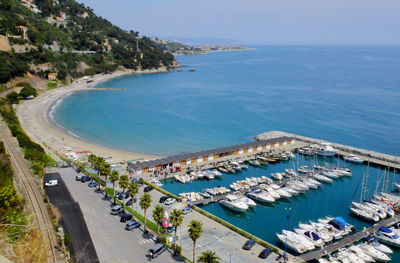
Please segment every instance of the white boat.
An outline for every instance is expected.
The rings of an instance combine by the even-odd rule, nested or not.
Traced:
[[[319,261],[317,262],[322,263],[331,263],[331,261],[323,258],[321,258],[317,260]]]
[[[248,197],[253,199],[254,200],[264,203],[271,203],[275,202],[275,199],[271,196],[269,195],[264,191],[259,190],[257,191],[258,190],[251,192],[247,194]]]
[[[299,227],[305,231],[315,231],[319,236],[322,240],[322,241],[326,243],[332,241],[333,239],[333,237],[325,227],[317,223],[313,223],[313,225],[309,224],[300,223],[299,226]]]
[[[336,171],[332,170],[326,170],[321,173],[326,176],[331,178],[335,178],[335,179],[340,177],[340,176]]]
[[[379,241],[388,245],[396,247],[400,247],[400,239],[393,231],[386,227],[381,226],[375,236]]]
[[[347,155],[343,157],[344,160],[348,162],[356,163],[360,164],[364,162],[362,159],[353,155]]]
[[[333,170],[337,173],[342,176],[351,176],[352,174],[353,173],[349,170],[351,169],[346,168],[334,167]]]
[[[279,199],[281,196],[274,190],[270,187],[267,187],[263,190],[265,191],[271,196],[275,199]]]
[[[250,165],[258,167],[259,165],[260,167],[260,162],[257,160],[250,160],[249,163]]]
[[[285,186],[287,185],[283,185],[282,184],[281,189],[283,189],[289,193],[293,196],[294,195],[298,195],[299,193],[300,192],[295,190],[295,189]]]
[[[227,195],[225,200],[221,200],[220,203],[221,205],[225,206],[225,207],[237,212],[245,212],[249,209],[248,205],[238,200],[237,201],[237,197],[232,195]]]
[[[326,169],[322,166],[314,164],[313,167],[315,170],[323,170]]]
[[[350,247],[348,251],[349,251],[353,253],[358,257],[364,261],[365,262],[375,262],[375,260],[370,256],[365,253],[362,249],[357,246],[353,246],[355,245],[351,246]]]
[[[331,183],[334,181],[332,179],[321,174],[315,174],[313,177],[318,180],[322,182]]]
[[[302,182],[310,188],[317,189],[320,184],[321,183],[317,182],[315,184],[315,180],[303,179]]]
[[[377,249],[373,246],[366,243],[360,245],[359,246],[364,252],[365,253],[373,258],[374,260],[384,262],[390,261],[391,259],[390,257],[381,251]]]
[[[294,229],[294,230],[296,233],[301,235],[305,237],[315,245],[313,246],[320,247],[324,245],[324,243],[322,239],[321,239],[317,233],[311,230],[305,230],[297,228]]]
[[[290,182],[287,184],[291,185],[295,185],[301,189],[302,191],[306,191],[310,189],[309,188],[307,185],[300,181],[296,180]]]
[[[389,248],[389,247],[385,245],[380,243],[375,237],[371,236],[368,236],[363,239],[367,242],[366,244],[370,245],[376,249],[386,254],[393,254],[393,250]]]
[[[308,173],[310,172],[310,168],[309,170],[308,166],[300,166],[302,167],[298,168],[298,172],[303,174]]]
[[[359,217],[369,221],[378,222],[380,219],[380,217],[376,214],[369,212],[368,211],[353,207],[350,208],[350,209],[353,214]]]
[[[364,261],[353,253],[350,252],[345,249],[342,249],[338,254],[348,259],[350,263],[365,263]]]
[[[393,183],[393,185],[396,191],[400,191],[400,184],[398,183]]]
[[[149,182],[152,184],[153,184],[158,187],[162,187],[163,185],[158,179],[154,179]]]
[[[283,178],[282,174],[280,173],[273,173],[272,172],[271,177],[277,180],[282,180]]]
[[[269,185],[272,189],[276,190],[280,188],[280,186],[276,184],[273,183]]]
[[[333,148],[331,144],[329,143],[320,143],[315,149],[316,154],[323,156],[333,157],[337,152],[337,150]]]
[[[300,254],[301,254],[307,251],[308,250],[304,244],[301,241],[292,239],[286,238],[286,235],[282,234],[277,234],[278,239],[284,244],[288,244],[286,245],[292,250]]]
[[[300,242],[305,246],[307,250],[311,250],[315,249],[315,245],[305,237],[294,232],[285,230],[282,230],[282,234],[285,235],[287,235],[288,240],[295,240]]]
[[[251,199],[245,196],[241,195],[241,193],[239,192],[235,192],[234,195],[237,196],[237,200],[244,203],[249,207],[255,207],[257,204]]]
[[[285,169],[285,172],[291,176],[295,177],[295,176],[299,175],[292,169]]]
[[[215,169],[214,168],[211,172],[213,173],[215,177],[221,177],[222,175],[222,173]]]
[[[282,198],[289,198],[293,196],[287,191],[283,188],[279,188],[275,190],[280,196]]]

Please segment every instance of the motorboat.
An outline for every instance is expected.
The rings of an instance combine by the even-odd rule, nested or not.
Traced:
[[[313,169],[318,170],[324,170],[325,168],[324,167],[319,165],[313,164]]]
[[[302,182],[308,186],[310,188],[316,189],[320,186],[318,185],[322,185],[320,183],[312,179],[306,178],[307,179],[303,179]]]
[[[299,175],[292,169],[285,169],[285,172],[291,176],[295,177],[295,176]]]
[[[380,243],[374,236],[368,236],[364,238],[364,241],[366,241],[366,244],[370,245],[376,249],[386,254],[392,254],[393,252],[393,250],[389,248],[389,247],[385,245]]]
[[[358,247],[362,249],[364,253],[372,257],[374,260],[384,262],[390,261],[391,259],[390,257],[381,251],[377,249],[373,246],[366,243],[363,244],[358,245]]]
[[[339,253],[338,251],[338,255],[339,255],[348,259],[350,263],[366,263],[363,260],[353,253],[349,251],[346,249],[341,249]],[[343,261],[340,257],[339,259]]]
[[[398,222],[396,223],[391,227],[390,226],[390,230],[392,230],[395,234],[399,236],[400,234],[400,223]]]
[[[272,173],[271,176],[273,178],[280,181],[281,179],[282,181],[283,177],[281,173]]]
[[[297,228],[294,229],[294,230],[296,233],[301,235],[305,237],[315,245],[313,246],[320,247],[324,245],[324,243],[323,241],[316,232],[309,230],[305,230]]]
[[[218,170],[221,172],[226,173],[229,171],[227,169],[221,166],[222,167],[218,167]]]
[[[321,173],[326,176],[331,178],[335,178],[335,179],[340,177],[340,176],[336,171],[332,170],[326,170]]]
[[[283,188],[279,188],[274,190],[279,194],[281,198],[289,198],[293,196],[287,191]]]
[[[325,156],[329,157],[333,157],[337,152],[337,150],[332,147],[331,143],[321,143],[315,148],[314,149],[317,155]]]
[[[286,191],[292,195],[293,197],[293,195],[297,195],[300,193],[294,189],[289,187],[285,185],[282,185],[281,188],[282,189]]]
[[[275,190],[270,187],[268,187],[263,190],[265,191],[271,196],[275,199],[279,199],[281,197]]]
[[[400,190],[400,184],[398,183],[393,183],[393,185],[396,191],[399,192]]]
[[[369,212],[365,210],[360,209],[355,207],[351,207],[350,209],[353,214],[359,217],[369,221],[378,222],[380,219],[380,217],[376,214]]]
[[[250,159],[249,164],[256,167],[260,166],[260,162],[257,160],[251,160]]]
[[[362,164],[364,161],[360,158],[356,156],[352,155],[347,155],[343,156],[343,159],[348,162],[360,164]]]
[[[323,258],[321,258],[317,260],[319,261],[317,262],[322,263],[331,263],[331,261]]]
[[[273,183],[269,185],[272,189],[276,190],[280,188],[280,186],[276,184]]]
[[[275,199],[264,191],[260,190],[255,190],[255,191],[248,193],[247,194],[248,197],[259,202],[266,203],[271,203],[275,202]]]
[[[230,163],[231,167],[235,170],[238,171],[242,169],[241,165],[237,162],[233,161],[231,162]]]
[[[238,199],[239,201],[244,203],[249,207],[255,207],[257,204],[251,199],[245,196],[243,196],[240,192],[236,192],[233,194],[237,197],[237,201]]]
[[[303,174],[308,173],[310,172],[310,168],[309,170],[308,166],[300,166],[302,167],[298,168],[298,172]]]
[[[375,236],[379,241],[388,245],[396,247],[400,247],[400,239],[393,231],[386,227],[381,226]]]
[[[316,174],[312,176],[314,177],[314,178],[319,181],[328,183],[332,183],[333,181],[332,179],[321,174]]]
[[[333,239],[333,237],[326,228],[322,225],[318,223],[315,223],[311,222],[311,224],[308,224],[300,223],[299,226],[302,230],[307,231],[315,231],[319,236],[322,240],[322,241],[326,243],[332,241]]]
[[[162,187],[164,185],[157,179],[153,179],[149,182],[152,184],[158,187]]]
[[[315,249],[315,245],[305,237],[294,232],[286,230],[282,230],[282,234],[286,236],[287,235],[288,240],[298,241],[302,243],[304,245],[307,250],[311,250]]]
[[[378,215],[381,219],[383,219],[387,217],[387,214],[383,210],[367,204],[368,203],[364,203],[352,202],[352,206],[362,210],[364,210],[370,213]]]
[[[306,191],[309,190],[309,187],[304,183],[298,180],[295,180],[288,183],[290,185],[295,185],[299,187],[302,191]]]
[[[308,250],[306,246],[300,241],[296,239],[288,239],[290,238],[285,236],[287,235],[281,234],[277,234],[278,239],[284,244],[288,244],[286,245],[292,250],[300,254],[301,254],[307,251]]]
[[[223,174],[216,169],[211,170],[213,171],[209,171],[212,172],[215,177],[221,177],[222,175]]]
[[[227,194],[226,199],[219,201],[221,205],[234,211],[239,212],[245,212],[249,209],[248,205],[240,201],[239,201],[237,197],[232,195],[228,195]]]
[[[357,246],[353,246],[355,245],[351,246],[350,247],[348,251],[354,253],[354,254],[365,262],[375,262],[375,261],[372,257],[365,253],[362,249]]]
[[[351,176],[352,174],[351,170],[347,168],[334,167],[332,170],[336,172],[338,174],[342,176]]]

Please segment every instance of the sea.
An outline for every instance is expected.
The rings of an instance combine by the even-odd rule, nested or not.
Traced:
[[[214,52],[203,55],[175,57],[183,67],[172,73],[127,75],[101,83],[96,87],[121,88],[126,90],[82,91],[66,96],[54,111],[54,119],[68,131],[86,140],[106,146],[129,151],[166,156],[209,149],[252,141],[257,134],[274,129],[400,156],[400,47],[358,46],[252,46],[251,49],[231,52]],[[280,201],[271,206],[259,205],[244,214],[238,214],[222,208],[218,203],[206,205],[204,209],[271,243],[281,247],[275,234],[286,228],[292,229],[300,223],[328,216],[340,216],[359,229],[371,225],[350,215],[349,203],[360,199],[362,174],[368,174],[366,197],[371,197],[374,192],[382,189],[383,175],[388,174],[390,192],[393,182],[399,181],[399,174],[365,165],[348,164],[334,158],[307,158],[297,155],[295,161],[269,165],[262,168],[252,168],[233,175],[223,175],[221,179],[210,181],[198,181],[188,184],[182,184],[171,181],[164,182],[164,188],[174,193],[201,191],[210,187],[222,185],[228,187],[231,182],[247,177],[267,175],[300,165],[322,164],[328,166],[335,165],[348,166],[353,172],[353,176],[339,179],[334,182],[285,201]],[[396,250],[392,262],[400,262],[400,250]],[[286,210],[290,212],[288,222],[285,216]]]

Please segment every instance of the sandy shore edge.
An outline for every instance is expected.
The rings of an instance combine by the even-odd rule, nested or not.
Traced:
[[[101,74],[90,77],[93,82],[87,83],[87,78],[80,78],[69,85],[46,91],[32,100],[24,101],[15,107],[18,116],[22,126],[25,131],[35,142],[40,144],[52,156],[58,159],[57,154],[65,154],[66,152],[87,150],[97,155],[105,157],[111,156],[114,162],[119,162],[133,160],[149,160],[162,157],[161,156],[138,153],[121,150],[96,144],[73,135],[61,126],[56,124],[50,117],[50,113],[57,103],[67,96],[73,93],[84,90],[90,90],[94,86],[102,82],[125,75],[132,74],[143,74],[167,72],[167,68],[161,68],[157,70],[149,70],[137,72],[133,71],[117,71],[111,74]]]

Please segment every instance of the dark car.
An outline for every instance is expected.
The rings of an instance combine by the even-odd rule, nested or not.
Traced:
[[[140,187],[144,184],[143,183],[140,179],[138,179],[135,178],[131,181],[136,184]]]
[[[266,259],[272,252],[272,249],[268,248],[267,248],[263,250],[262,250],[258,257],[262,259]]]
[[[120,222],[124,223],[128,221],[132,220],[132,215],[130,214],[123,214],[120,219]]]
[[[144,188],[144,192],[149,192],[154,189],[152,188],[154,187],[149,186],[148,186]]]
[[[169,233],[173,233],[174,231],[174,227],[170,226],[166,228],[166,231]]]
[[[125,226],[125,229],[128,230],[136,229],[136,228],[140,227],[141,223],[137,222],[139,221],[132,220],[132,221],[127,222]]]
[[[96,187],[100,184],[96,181],[92,181],[87,185],[90,187]]]
[[[130,199],[126,202],[126,206],[131,206],[134,201],[136,204],[137,198],[136,198],[133,200],[132,198]]]
[[[123,193],[120,194],[116,197],[120,200],[123,200],[123,195],[124,197]],[[127,193],[125,193],[125,199],[128,199],[129,198],[129,194]]]
[[[255,245],[255,241],[253,240],[247,240],[243,247],[244,248],[242,249],[249,250]]]
[[[166,200],[170,197],[166,196],[163,196],[159,199],[159,203],[164,203],[165,201]]]
[[[82,176],[81,181],[82,182],[87,182],[91,180],[91,177],[87,176]]]

